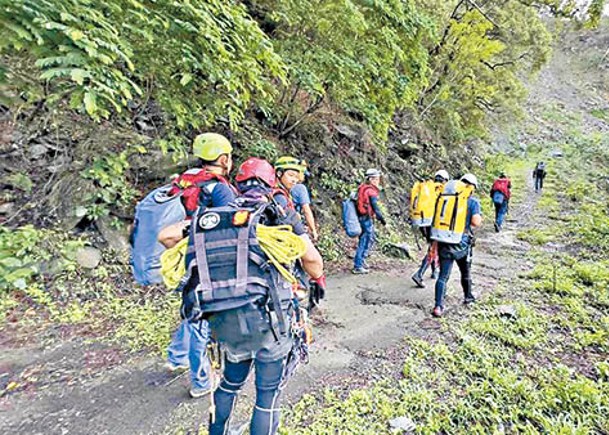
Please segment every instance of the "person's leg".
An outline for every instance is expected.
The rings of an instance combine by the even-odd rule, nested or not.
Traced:
[[[359,219],[362,227],[362,233],[360,236],[356,253],[354,260],[354,266],[355,270],[363,268],[363,264],[365,257],[366,251],[369,243],[371,223],[371,219]]]
[[[543,183],[544,177],[542,176],[540,177],[539,178],[539,188],[540,190],[543,189]]]
[[[375,240],[375,236],[374,223],[372,219],[371,218],[367,220],[367,224],[366,224],[368,233],[368,237],[367,244],[363,255],[364,261],[370,254],[370,252],[374,244]]]
[[[498,211],[497,220],[497,224],[501,230],[503,225],[508,208],[508,202],[506,199],[501,205]]]
[[[425,256],[422,261],[420,268],[410,277],[419,287],[424,287],[423,281],[424,275],[429,266],[431,265],[430,256],[431,245],[430,245]]]
[[[461,284],[463,289],[464,295],[464,303],[470,303],[476,301],[472,293],[471,267],[471,259],[468,255],[456,261],[460,271],[461,279]]]
[[[278,428],[280,413],[279,399],[281,391],[279,387],[283,376],[285,366],[286,358],[270,362],[255,361],[256,382],[256,401],[251,423],[250,430],[250,435],[271,435],[276,433]]]
[[[186,368],[189,366],[188,356],[190,341],[190,332],[187,320],[183,320],[173,334],[171,342],[167,349],[168,359],[167,357],[168,363],[173,369]]]
[[[208,321],[203,320],[193,323],[189,323],[191,338],[190,340],[189,357],[191,377],[191,396],[198,397],[203,394],[206,394],[211,387],[211,382],[209,376],[211,372],[211,365],[206,352],[210,334]]]
[[[447,283],[450,277],[451,272],[453,265],[453,259],[440,258],[440,272],[435,288],[435,307],[444,308],[444,298],[445,296]]]
[[[536,192],[539,191],[540,185],[540,177],[536,176],[535,179],[535,190]]]
[[[430,259],[432,270],[432,279],[437,279],[439,272],[440,264],[438,252],[438,244],[436,241],[432,241],[430,245],[430,251],[428,256]]]
[[[245,383],[249,374],[254,361],[251,359],[237,363],[230,362],[225,357],[225,366],[222,379],[218,387],[214,393],[214,398],[215,410],[213,418],[210,419],[209,428],[209,435],[224,435],[230,422],[230,418],[235,406],[237,397],[241,389]]]

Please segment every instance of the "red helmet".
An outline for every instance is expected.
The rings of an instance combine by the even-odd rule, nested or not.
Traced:
[[[276,179],[275,170],[270,163],[263,159],[252,157],[242,163],[235,178],[235,182],[242,182],[251,179],[259,179],[270,187],[274,187],[276,183]]]

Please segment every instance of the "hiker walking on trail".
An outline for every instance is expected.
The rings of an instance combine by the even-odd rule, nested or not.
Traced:
[[[494,225],[496,233],[497,232],[501,231],[503,224],[509,208],[509,202],[511,195],[511,180],[507,177],[505,173],[501,173],[498,179],[495,180],[490,191],[490,195],[495,207],[495,220]]]
[[[533,177],[535,181],[535,191],[538,192],[543,189],[543,181],[546,176],[546,166],[545,162],[541,161],[539,162],[538,162],[533,172]]]
[[[383,226],[387,224],[380,209],[378,199],[380,192],[381,172],[377,169],[367,169],[365,176],[365,182],[358,187],[357,196],[357,212],[362,231],[360,236],[356,253],[354,260],[354,267],[352,271],[355,274],[365,274],[370,272],[365,261],[371,249],[374,242],[374,219],[377,219]]]
[[[292,195],[291,191],[301,180],[306,168],[301,160],[291,156],[284,156],[277,159],[274,166],[277,179],[277,183],[272,192],[272,196],[275,202],[284,210],[296,211],[296,207]]]
[[[236,189],[229,184],[227,177],[232,167],[232,146],[224,136],[213,133],[205,133],[196,137],[193,143],[193,154],[201,159],[199,169],[189,170],[174,181],[176,192],[181,191],[188,219],[164,229],[159,235],[159,240],[166,246],[173,245],[186,236],[190,221],[197,208],[206,209],[212,207],[226,206],[236,198]],[[173,336],[167,351],[168,355],[167,368],[172,371],[190,367],[191,387],[189,393],[192,398],[202,397],[213,389],[209,377],[210,363],[206,353],[209,337],[209,329],[207,321],[201,319],[195,322],[183,320]]]
[[[420,267],[411,277],[411,278],[420,289],[425,287],[423,280],[426,271],[431,265],[432,275],[432,279],[437,279],[439,267],[438,244],[430,239],[431,226],[437,200],[450,176],[446,170],[440,170],[436,172],[433,180],[428,180],[424,182],[416,182],[412,189],[410,200],[410,220],[413,227],[418,227],[428,244],[428,249]]]
[[[440,260],[440,274],[435,286],[435,304],[432,314],[436,317],[442,317],[444,310],[444,301],[447,284],[455,261],[461,273],[461,283],[464,295],[464,304],[470,304],[476,301],[472,292],[471,272],[472,252],[474,241],[473,229],[479,227],[482,222],[480,202],[473,194],[478,185],[477,178],[472,174],[465,174],[460,181],[454,180],[448,182],[439,198],[435,212],[431,232],[431,239],[437,241]]]
[[[305,161],[301,161],[304,170],[301,174],[301,178],[299,182],[293,186],[290,191],[296,211],[302,216],[308,228],[310,236],[315,243],[318,238],[318,233],[315,220],[311,206],[311,196],[305,181],[310,174],[307,168],[307,165]]]
[[[251,157],[241,165],[235,179],[241,195],[230,206],[198,211],[189,239],[189,246],[186,261],[187,269],[193,272],[182,289],[184,297],[182,311],[186,318],[196,319],[206,317],[216,338],[224,351],[224,369],[218,388],[213,393],[209,429],[209,435],[226,434],[237,398],[253,368],[255,372],[256,400],[249,431],[251,435],[274,434],[278,431],[280,409],[279,398],[282,389],[300,361],[307,361],[310,332],[306,319],[306,311],[300,308],[292,292],[291,263],[299,257],[319,298],[323,298],[326,286],[321,255],[313,245],[299,216],[292,210],[284,211],[271,199],[276,180],[274,168],[264,160]]]

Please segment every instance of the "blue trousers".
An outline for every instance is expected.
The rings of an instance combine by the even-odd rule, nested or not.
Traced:
[[[374,226],[372,218],[368,216],[361,216],[359,219],[362,228],[362,232],[359,238],[359,242],[354,260],[354,268],[358,269],[363,267],[364,261],[368,255],[374,241]]]
[[[174,334],[171,342],[167,350],[168,354],[168,361],[176,365],[190,365],[191,385],[194,388],[200,388],[204,389],[212,387],[209,377],[211,367],[210,362],[207,356],[206,351],[210,336],[209,326],[207,321],[203,320],[193,323],[183,320]]]
[[[495,207],[495,223],[501,228],[503,224],[508,211],[509,201],[505,200],[500,204],[494,203]]]
[[[461,286],[462,284],[465,299],[473,299],[472,291],[471,272],[471,258],[467,255],[461,258],[456,260],[452,258],[444,258],[440,257],[440,273],[435,288],[435,306],[444,307],[444,299],[446,291],[446,287],[451,273],[454,261],[456,262],[459,268],[461,275]]]
[[[277,432],[280,414],[279,399],[281,391],[280,386],[287,357],[271,362],[263,362],[257,359],[249,359],[235,363],[225,358],[225,366],[223,376],[219,386],[214,393],[215,409],[214,417],[209,426],[209,435],[222,435],[226,433],[238,394],[244,385],[253,365],[255,369],[256,401],[250,425],[250,435],[271,435]]]
[[[535,191],[538,191],[542,189],[543,187],[543,177],[539,176],[536,176],[535,179]]]

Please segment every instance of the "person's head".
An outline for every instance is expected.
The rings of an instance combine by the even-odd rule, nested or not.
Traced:
[[[294,157],[288,156],[283,156],[276,161],[274,166],[278,180],[286,189],[290,190],[293,186],[301,181],[304,175],[306,168],[303,164],[302,161]]]
[[[461,177],[461,181],[469,185],[473,185],[476,190],[478,186],[478,184],[477,177],[471,173],[467,173]]]
[[[507,174],[506,176],[505,172],[501,172],[499,176],[499,178],[503,179],[507,178]]]
[[[449,181],[450,177],[447,171],[442,169],[437,171],[434,176],[434,181],[440,183],[445,183]]]
[[[212,170],[216,169],[224,175],[228,175],[232,168],[232,146],[226,137],[216,133],[205,133],[197,136],[193,142],[193,154],[201,160],[201,166],[210,168]]]
[[[366,171],[365,176],[366,182],[376,187],[380,186],[382,172],[380,170],[373,168],[371,168]]]
[[[275,171],[273,167],[270,163],[263,159],[253,157],[249,158],[240,165],[235,179],[238,188],[240,192],[245,193],[254,190],[264,193],[270,193],[277,181]]]

